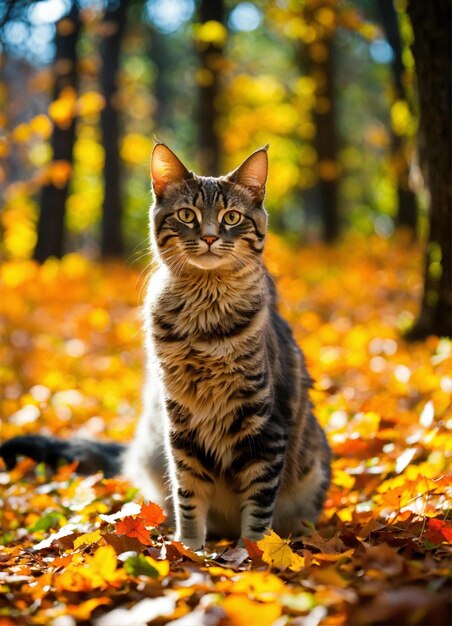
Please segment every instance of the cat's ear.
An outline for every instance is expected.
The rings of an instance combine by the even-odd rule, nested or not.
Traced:
[[[269,146],[267,145],[259,149],[249,156],[241,165],[226,176],[227,180],[240,185],[251,191],[256,199],[261,202],[265,194],[265,186],[268,174],[268,158],[267,151]]]
[[[163,143],[157,143],[153,150],[151,158],[151,175],[153,188],[156,196],[161,196],[168,185],[171,183],[190,178],[193,176],[174,153]]]

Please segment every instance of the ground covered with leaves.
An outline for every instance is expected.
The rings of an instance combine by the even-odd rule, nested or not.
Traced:
[[[273,236],[268,245],[267,264],[278,280],[283,314],[289,319],[306,354],[315,385],[312,396],[335,453],[332,484],[321,520],[302,538],[283,540],[273,533],[240,549],[229,543],[210,544],[205,554],[194,553],[173,540],[160,508],[145,502],[125,480],[77,476],[74,466],[62,467],[56,475],[25,459],[12,472],[0,471],[0,626],[29,624],[123,626],[148,624],[275,625],[445,624],[448,620],[451,525],[447,520],[451,482],[446,473],[452,444],[446,428],[451,426],[452,348],[449,340],[432,337],[421,343],[408,344],[400,338],[413,319],[420,294],[421,252],[404,241],[350,239],[334,248],[314,246],[299,251]],[[143,361],[139,303],[147,271],[93,263],[73,254],[60,261],[50,260],[40,267],[31,262],[6,262],[1,268],[1,331],[4,338],[0,347],[2,441],[14,435],[39,432],[66,437],[80,436],[129,441],[140,406]]]

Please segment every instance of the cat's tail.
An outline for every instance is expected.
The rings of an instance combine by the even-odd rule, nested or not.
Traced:
[[[12,469],[16,465],[18,457],[23,456],[28,457],[39,462],[43,462],[56,470],[61,463],[79,462],[76,472],[87,475],[102,471],[106,477],[111,477],[120,473],[122,468],[122,457],[126,449],[126,445],[110,442],[99,442],[83,439],[64,440],[52,437],[37,435],[27,435],[12,438],[0,445],[0,455],[3,459],[8,469]]]

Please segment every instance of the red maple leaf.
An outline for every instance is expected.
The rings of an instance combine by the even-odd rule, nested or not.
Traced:
[[[139,513],[139,517],[143,522],[145,526],[157,527],[166,519],[166,515],[163,510],[159,505],[150,502],[147,504],[143,504]]]
[[[246,539],[248,538],[243,538],[246,550],[247,550],[250,557],[253,560],[261,559],[263,553],[262,551],[257,544],[257,542]]]
[[[130,516],[126,516],[124,519],[119,521],[116,525],[115,529],[117,534],[121,534],[130,537],[134,537],[138,539],[142,544],[147,545],[152,545],[149,536],[149,532],[146,528],[144,523],[142,519],[138,517]]]
[[[437,518],[430,518],[428,522],[428,530],[424,533],[424,537],[434,544],[437,545],[445,541],[450,543],[452,540],[452,526],[447,524],[446,522]]]

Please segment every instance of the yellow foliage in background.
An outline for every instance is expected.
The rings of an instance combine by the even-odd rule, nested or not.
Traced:
[[[201,24],[195,25],[194,30],[196,39],[199,45],[204,46],[211,44],[221,47],[226,42],[228,35],[226,27],[218,21],[213,20],[209,20]]]

